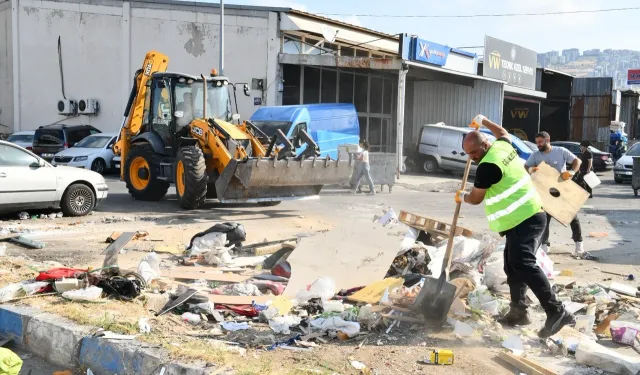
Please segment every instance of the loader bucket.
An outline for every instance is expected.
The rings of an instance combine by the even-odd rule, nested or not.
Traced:
[[[222,203],[241,202],[259,202],[311,198],[317,198],[324,185],[345,184],[349,182],[353,167],[353,162],[345,160],[311,159],[299,161],[289,160],[272,160],[256,158],[251,158],[246,161],[231,160],[215,183],[217,197]]]

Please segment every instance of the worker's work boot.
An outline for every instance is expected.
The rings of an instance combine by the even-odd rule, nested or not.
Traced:
[[[538,336],[544,339],[554,335],[560,331],[563,327],[567,325],[571,325],[575,324],[576,320],[574,315],[568,312],[563,308],[562,311],[548,314],[543,328],[539,331]]]
[[[511,306],[508,312],[505,316],[498,320],[499,323],[508,326],[523,326],[531,324],[531,321],[528,312],[527,307],[519,305],[517,306]]]
[[[585,252],[584,250],[583,243],[582,241],[578,242],[575,242],[575,252],[574,252],[576,256],[579,256]]]

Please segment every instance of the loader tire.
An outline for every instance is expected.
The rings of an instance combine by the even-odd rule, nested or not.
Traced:
[[[206,171],[206,166],[204,156],[200,148],[193,146],[188,146],[181,148],[178,152],[175,170],[176,192],[181,209],[196,209],[204,203],[206,198],[208,177]]]
[[[125,167],[124,179],[128,190],[130,194],[134,199],[144,201],[157,201],[163,198],[166,194],[169,187],[169,183],[160,179],[160,163],[162,156],[155,153],[151,145],[144,145],[134,146],[129,153],[123,166]]]

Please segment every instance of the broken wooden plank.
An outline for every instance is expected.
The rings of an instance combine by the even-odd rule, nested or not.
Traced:
[[[404,280],[403,278],[387,278],[375,282],[356,292],[352,295],[347,298],[352,301],[361,302],[367,304],[375,304],[379,302],[383,296],[386,290],[392,290],[395,288],[399,287],[403,284]]]
[[[215,281],[235,283],[243,282],[251,279],[251,276],[246,276],[234,274],[230,274],[211,272],[199,271],[200,267],[192,267],[192,270],[188,271],[174,270],[161,270],[161,276],[176,279],[198,280],[202,279],[211,281]]]
[[[421,230],[431,234],[445,238],[449,237],[450,228],[451,224],[439,221],[435,219],[418,215],[405,211],[401,211],[399,217],[399,221],[413,228]],[[471,237],[473,233],[471,229],[460,226],[456,226],[455,233],[456,236],[460,236]]]
[[[116,241],[122,234],[122,232],[115,231],[104,241],[107,243],[112,243]]]
[[[589,193],[581,187],[571,180],[563,180],[557,170],[546,163],[542,162],[538,167],[537,171],[531,175],[533,183],[542,200],[544,210],[562,224],[567,227],[589,198]]]
[[[522,357],[520,357],[520,360],[525,363],[539,371],[545,375],[559,375],[554,371],[547,368],[532,360]]]
[[[528,375],[548,375],[533,367],[526,362],[521,360],[522,358],[509,353],[504,352],[500,352],[498,355],[499,358],[508,363],[516,368],[520,371]],[[552,372],[551,372],[551,374],[558,375]]]
[[[46,244],[38,241],[32,240],[23,236],[20,236],[16,238],[11,238],[11,241],[18,244],[32,248],[39,249],[45,248]]]

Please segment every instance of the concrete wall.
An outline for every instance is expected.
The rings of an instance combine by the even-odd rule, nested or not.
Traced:
[[[10,0],[0,0],[0,133],[13,133],[13,64],[12,41],[12,12]]]
[[[118,131],[135,71],[140,68],[146,51],[155,49],[169,56],[169,70],[197,75],[210,72],[211,68],[219,68],[219,9],[211,6],[104,0],[93,1],[63,0],[19,0],[20,79],[20,128],[29,129],[59,121],[68,124],[91,124],[104,131]],[[239,111],[243,118],[248,118],[255,110],[254,97],[262,97],[264,104],[275,105],[277,98],[277,84],[269,85],[276,79],[278,46],[277,13],[259,10],[225,9],[225,75],[233,82],[247,82],[251,86],[251,78],[263,78],[270,94],[255,90],[249,99],[239,90]],[[61,40],[65,91],[66,97],[70,99],[94,98],[99,100],[100,112],[98,116],[79,116],[68,119],[57,114],[56,103],[62,97],[58,58],[58,36]]]

